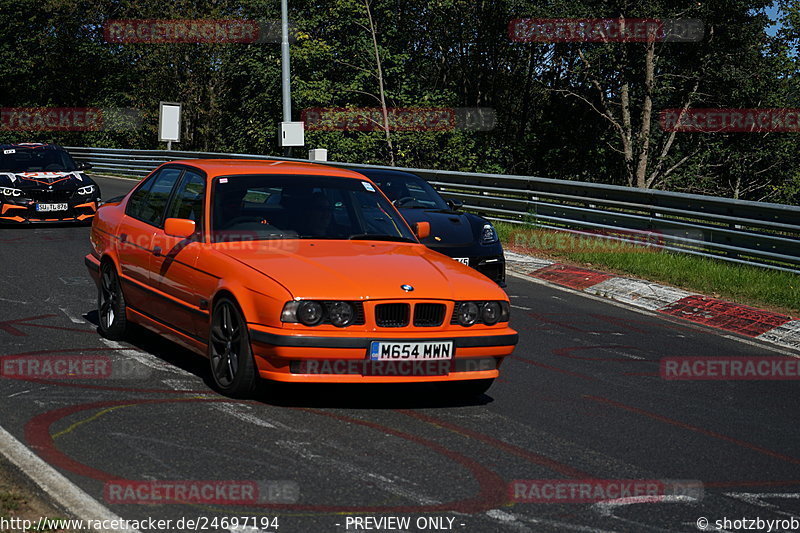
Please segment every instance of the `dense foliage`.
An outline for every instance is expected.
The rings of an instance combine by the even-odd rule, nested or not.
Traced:
[[[303,109],[323,107],[409,107],[494,108],[497,120],[491,131],[306,131],[307,148],[327,148],[331,160],[545,176],[791,203],[800,202],[798,133],[666,133],[659,125],[658,110],[669,108],[796,108],[798,104],[797,78],[800,13],[797,1],[780,1],[784,19],[777,35],[769,35],[768,1],[554,0],[434,0],[426,2],[391,0],[289,0],[295,42],[291,45],[293,118],[299,120]],[[134,108],[141,114],[141,125],[120,131],[68,132],[0,131],[0,141],[54,140],[63,144],[157,149],[158,101],[179,101],[185,106],[182,142],[177,149],[278,154],[277,127],[281,119],[280,48],[279,44],[114,44],[104,40],[103,26],[109,19],[280,19],[278,0],[214,0],[165,2],[152,0],[0,0],[0,108],[36,106]],[[700,42],[612,43],[585,42],[553,43],[511,42],[508,33],[509,20],[522,17],[701,19],[705,29]]]

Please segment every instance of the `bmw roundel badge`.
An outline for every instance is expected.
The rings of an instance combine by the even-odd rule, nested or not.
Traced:
[[[401,285],[401,289],[405,291],[406,292],[410,292],[414,290],[414,287],[410,285],[406,284],[402,284],[404,285]]]

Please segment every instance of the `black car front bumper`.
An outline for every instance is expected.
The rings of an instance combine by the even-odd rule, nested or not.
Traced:
[[[10,200],[6,198],[0,197],[0,223],[15,223],[19,224],[38,223],[82,222],[91,220],[96,213],[99,203],[99,198],[88,196],[87,197],[63,199],[55,199],[46,201],[37,201],[23,198]],[[67,210],[49,211],[40,211],[36,209],[38,204],[67,204]]]

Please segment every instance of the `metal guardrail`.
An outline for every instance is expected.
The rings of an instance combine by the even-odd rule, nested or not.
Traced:
[[[716,258],[726,261],[800,273],[800,207],[715,197],[537,177],[461,172],[325,162],[329,165],[346,168],[378,168],[410,171],[426,179],[445,196],[462,200],[465,208],[492,219],[585,235],[614,241],[652,246],[672,251]],[[224,153],[67,147],[76,160],[91,162],[94,170],[119,175],[142,177],[164,162],[182,159],[209,158],[239,158],[302,161],[307,160],[261,155]]]

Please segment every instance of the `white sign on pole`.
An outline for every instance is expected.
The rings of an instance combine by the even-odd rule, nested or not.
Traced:
[[[170,102],[160,102],[159,113],[159,140],[168,143],[180,141],[181,111],[181,104]]]

